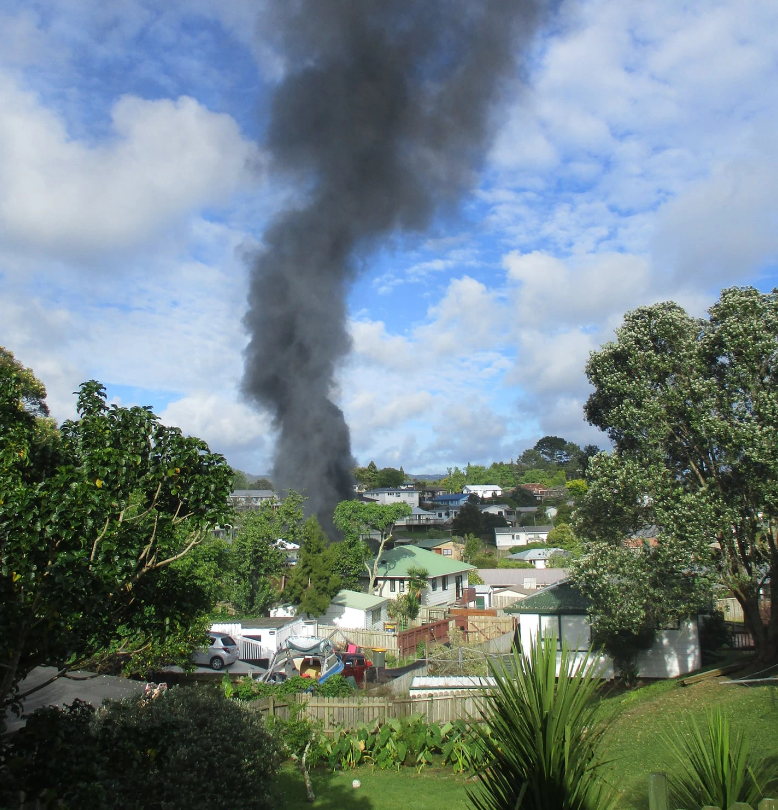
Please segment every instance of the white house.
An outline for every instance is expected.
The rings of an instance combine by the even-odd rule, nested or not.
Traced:
[[[278,496],[271,490],[236,490],[230,493],[229,499],[232,506],[239,511],[257,509],[262,504],[269,501],[279,502]]]
[[[379,489],[368,490],[362,494],[365,499],[376,501],[383,505],[399,503],[405,503],[412,507],[419,507],[419,491],[412,489],[390,488],[377,488]]]
[[[395,524],[396,527],[409,526],[407,527],[424,526],[439,526],[446,522],[447,518],[439,516],[437,512],[429,511],[413,506],[411,515],[406,517],[400,518]]]
[[[531,549],[508,555],[508,559],[514,560],[522,562],[532,563],[536,569],[545,569],[548,561],[552,555],[568,556],[568,552],[560,548],[552,547]]]
[[[478,574],[483,581],[491,590],[493,595],[505,588],[517,587],[525,591],[533,592],[566,578],[568,574],[566,569],[558,568],[530,569],[501,568],[503,569],[479,569]]]
[[[498,484],[488,485],[469,484],[464,486],[462,490],[463,494],[475,494],[482,498],[490,498],[502,496],[502,489]]]
[[[509,525],[516,525],[517,519],[517,513],[516,508],[504,504],[494,503],[489,504],[481,504],[479,507],[481,512],[503,517],[507,521]]]
[[[325,614],[318,618],[319,623],[338,627],[342,629],[355,629],[375,631],[382,631],[384,622],[389,621],[387,607],[389,602],[389,598],[348,590],[341,590],[332,600]]]
[[[494,528],[495,538],[495,543],[498,548],[510,548],[516,546],[522,546],[534,543],[546,543],[548,535],[554,526],[546,525],[544,526],[532,526],[498,527]]]
[[[504,609],[506,614],[519,615],[519,632],[522,648],[526,650],[537,641],[538,637],[556,635],[560,655],[563,640],[569,649],[582,657],[591,647],[591,628],[588,613],[590,602],[572,583],[562,581],[544,589]],[[701,653],[697,623],[693,620],[686,620],[676,629],[658,631],[653,645],[647,650],[639,653],[636,661],[640,678],[674,678],[700,668],[701,664]],[[606,655],[601,655],[602,676],[609,679],[614,677],[613,659]]]
[[[407,592],[410,577],[409,570],[413,568],[422,568],[428,571],[427,585],[421,595],[421,604],[428,606],[453,604],[465,596],[468,585],[468,574],[476,567],[447,556],[413,546],[403,545],[384,551],[380,558],[375,585],[376,595],[390,599],[395,599]],[[368,579],[366,572],[363,576],[363,582],[367,587]],[[373,560],[369,564],[372,569]]]

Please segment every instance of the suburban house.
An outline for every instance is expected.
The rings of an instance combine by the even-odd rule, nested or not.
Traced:
[[[451,605],[465,597],[468,586],[468,575],[475,567],[442,554],[409,545],[400,545],[390,550],[385,550],[381,556],[377,571],[375,589],[378,596],[395,599],[407,592],[410,568],[425,568],[428,573],[427,585],[421,595],[421,604],[426,606]],[[366,572],[362,577],[366,587],[369,582]],[[368,563],[372,568],[373,560]]]
[[[528,483],[526,484],[520,484],[521,488],[527,490],[533,494],[536,499],[540,501],[549,494],[549,488],[542,484],[536,483]]]
[[[465,493],[455,493],[453,494],[446,494],[437,496],[432,500],[435,507],[460,507],[465,503],[466,503],[470,495]]]
[[[234,490],[229,496],[230,504],[238,511],[244,511],[252,509],[257,509],[263,502],[272,501],[280,502],[276,493],[271,490]]]
[[[545,569],[549,558],[554,555],[568,556],[568,552],[560,548],[552,547],[537,549],[531,549],[508,555],[508,559],[514,560],[522,562],[532,563],[536,569]]]
[[[418,548],[429,550],[437,554],[457,560],[461,560],[461,554],[464,548],[462,544],[454,542],[451,537],[437,539],[422,539],[402,538],[395,541],[395,547],[402,545],[412,545]]]
[[[425,486],[420,489],[421,500],[427,502],[431,501],[438,496],[447,494],[448,490],[444,487],[430,486]]]
[[[401,503],[405,503],[412,507],[419,507],[419,492],[413,489],[395,488],[379,488],[364,492],[362,496],[365,499],[378,502],[383,505]]]
[[[540,637],[556,635],[560,658],[562,642],[581,656],[591,648],[591,627],[588,613],[591,602],[571,583],[562,580],[506,608],[504,613],[519,616],[519,634],[522,648],[526,650]],[[653,645],[647,650],[639,652],[636,660],[639,676],[645,678],[674,678],[700,668],[701,656],[697,620],[688,620],[681,623],[678,628],[658,631]],[[599,656],[602,666],[602,677],[614,678],[613,660],[605,654]]]
[[[389,622],[387,607],[389,602],[389,598],[348,590],[341,590],[332,600],[325,614],[318,618],[318,623],[338,627],[342,629],[356,629],[372,631],[383,631],[384,622]]]
[[[446,522],[447,518],[439,516],[437,512],[425,510],[417,506],[413,506],[411,515],[406,517],[400,518],[395,524],[396,527],[422,527],[439,526]]]
[[[535,543],[546,543],[549,533],[554,527],[550,525],[538,526],[495,527],[494,531],[495,535],[495,543],[498,548],[510,548],[516,546],[523,546]]]
[[[450,523],[455,518],[456,518],[461,510],[461,506],[434,506],[433,512],[442,523]]]
[[[292,566],[297,563],[300,548],[299,544],[279,538],[274,544],[275,547],[284,552],[288,564]]]
[[[482,498],[492,498],[502,496],[502,489],[498,484],[488,485],[469,484],[464,486],[462,492],[468,495],[475,494]]]
[[[516,508],[503,504],[498,504],[484,504],[479,506],[481,512],[490,514],[504,518],[509,525],[515,526],[517,522],[517,512]]]
[[[506,588],[516,587],[533,592],[566,578],[568,574],[567,569],[557,568],[533,569],[506,569],[479,569],[478,573],[484,584],[491,589],[492,594]]]

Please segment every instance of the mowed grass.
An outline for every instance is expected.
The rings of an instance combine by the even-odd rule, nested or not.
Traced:
[[[290,768],[284,769],[280,778],[280,790],[285,801],[285,810],[404,810],[467,810],[466,779],[452,773],[450,769],[425,769],[420,775],[412,768],[403,768],[399,771],[372,769],[367,765],[353,770],[333,773],[322,769],[313,770],[312,777],[316,799],[312,804],[307,802],[302,776],[297,771]],[[352,786],[353,779],[358,779],[362,785],[355,790]]]
[[[664,735],[673,726],[694,717],[699,724],[704,723],[706,711],[717,706],[730,715],[734,727],[748,732],[751,752],[778,760],[778,687],[747,687],[726,684],[727,677],[712,679],[684,688],[676,681],[661,681],[646,687],[602,700],[599,715],[610,724],[605,757],[613,760],[610,780],[620,795],[619,810],[647,810],[647,777],[653,771],[671,772],[677,767],[664,742]],[[465,810],[470,807],[465,788],[478,789],[476,784],[454,774],[447,768],[426,769],[420,774],[410,767],[398,771],[383,771],[364,766],[352,771],[332,773],[321,768],[313,772],[314,790],[318,799],[312,804],[307,803],[301,775],[289,767],[280,777],[280,788],[289,810],[423,810]],[[354,778],[361,780],[361,787],[355,791],[350,785]]]

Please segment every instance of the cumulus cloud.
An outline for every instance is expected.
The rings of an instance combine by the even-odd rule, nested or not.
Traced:
[[[247,167],[259,157],[255,147],[241,135],[238,124],[228,115],[214,113],[192,98],[146,100],[128,95],[116,100],[111,113],[112,133],[109,139],[95,143],[70,138],[64,120],[43,105],[35,93],[21,89],[8,73],[0,73],[0,183],[5,191],[0,201],[0,231],[6,244],[61,256],[87,256],[93,252],[112,251],[140,243],[201,207],[225,203],[247,177]]]

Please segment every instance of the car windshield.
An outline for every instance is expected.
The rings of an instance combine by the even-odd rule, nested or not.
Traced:
[[[237,646],[234,640],[229,636],[222,636],[221,639],[223,646]]]

